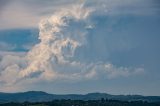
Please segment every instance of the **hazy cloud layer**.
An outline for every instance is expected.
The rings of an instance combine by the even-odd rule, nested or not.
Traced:
[[[0,15],[3,10],[4,7],[5,9],[6,4],[7,6],[9,2],[10,4],[10,0],[0,0]]]
[[[82,2],[81,0],[77,1],[73,0],[48,0],[42,1],[44,0],[1,0],[0,7],[0,20],[0,29],[24,28],[37,27],[38,27],[37,23],[43,18],[54,13],[54,11],[58,10],[68,5],[81,3]],[[107,12],[108,15],[130,14],[135,15],[145,15],[158,14],[159,12],[159,1],[157,0],[111,0],[86,0],[86,6],[92,7],[100,10],[98,13],[99,14],[103,14],[103,12]]]

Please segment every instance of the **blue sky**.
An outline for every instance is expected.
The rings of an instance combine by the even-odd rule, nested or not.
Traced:
[[[131,94],[154,95],[160,95],[160,73],[159,69],[160,57],[160,48],[159,44],[160,36],[160,14],[159,16],[160,8],[159,9],[160,3],[158,0],[103,0],[82,1],[68,0],[58,0],[60,1],[52,0],[0,0],[0,79],[0,92],[15,92],[33,90],[40,90],[52,93],[62,94],[75,93],[104,92],[114,94]]]

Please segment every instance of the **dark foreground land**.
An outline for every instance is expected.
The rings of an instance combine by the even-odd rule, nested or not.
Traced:
[[[86,101],[80,100],[56,100],[49,102],[41,102],[31,103],[27,102],[21,103],[17,103],[13,102],[0,104],[0,106],[160,106],[160,102],[156,102],[152,103],[143,101],[134,101],[130,102],[126,101],[112,100],[108,100],[103,99],[99,100],[90,100]]]

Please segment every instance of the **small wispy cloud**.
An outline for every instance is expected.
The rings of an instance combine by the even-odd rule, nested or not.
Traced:
[[[1,41],[0,44],[0,51],[11,51],[15,49],[16,47],[16,45],[11,44],[4,42]]]

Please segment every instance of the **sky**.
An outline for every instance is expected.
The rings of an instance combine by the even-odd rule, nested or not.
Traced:
[[[0,0],[0,92],[21,92],[33,90],[34,91],[43,91],[55,94],[84,94],[92,92],[99,92],[113,94],[126,94],[153,95],[160,95],[160,48],[160,1],[158,0],[80,0]]]

